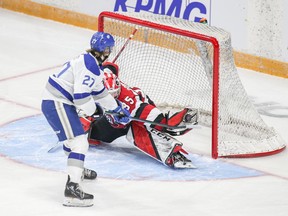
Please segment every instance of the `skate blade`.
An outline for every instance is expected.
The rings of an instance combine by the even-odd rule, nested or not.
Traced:
[[[82,200],[75,198],[65,197],[63,202],[63,206],[70,207],[89,207],[93,206],[93,199],[88,199]]]
[[[175,163],[174,164],[174,168],[179,169],[186,169],[184,168],[188,169],[186,168],[191,169],[196,169],[197,168],[194,164],[186,162],[186,163],[181,162],[177,162]]]

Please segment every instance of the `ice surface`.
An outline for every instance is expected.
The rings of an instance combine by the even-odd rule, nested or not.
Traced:
[[[0,9],[0,60],[1,64],[0,83],[1,116],[0,121],[0,150],[1,184],[0,214],[17,216],[46,215],[60,216],[96,215],[157,216],[161,215],[170,216],[180,215],[215,216],[253,216],[257,215],[266,216],[286,216],[288,212],[288,159],[287,150],[279,154],[267,157],[246,159],[220,159],[216,161],[210,158],[210,129],[195,130],[180,138],[193,161],[198,166],[197,170],[173,171],[139,152],[129,146],[101,146],[90,149],[87,159],[87,166],[96,166],[99,177],[96,181],[83,183],[83,189],[95,195],[94,207],[88,208],[66,208],[62,206],[64,186],[66,180],[65,167],[65,157],[60,149],[53,153],[47,153],[50,147],[56,144],[56,139],[45,125],[40,109],[41,94],[48,76],[63,63],[84,51],[89,45],[89,41],[93,31],[37,18],[18,13]],[[274,127],[288,143],[288,80],[238,68],[239,75],[248,93],[267,124]]]

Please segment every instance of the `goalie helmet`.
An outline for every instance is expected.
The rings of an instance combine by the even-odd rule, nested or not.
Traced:
[[[109,71],[110,70],[106,68],[105,70],[104,68],[104,84],[110,94],[116,99],[120,95],[121,87],[120,81],[118,77],[114,74]]]
[[[96,51],[102,54],[103,56],[108,57],[111,52],[112,52],[112,48],[114,47],[115,43],[115,41],[112,35],[108,33],[101,32],[98,32],[94,33],[90,41],[90,45],[91,49]]]
[[[119,70],[119,68],[117,64],[110,62],[107,61],[102,63],[102,67],[103,69],[108,68],[111,72],[117,76],[118,76]]]

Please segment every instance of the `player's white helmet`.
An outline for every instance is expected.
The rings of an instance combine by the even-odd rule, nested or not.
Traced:
[[[121,90],[121,86],[119,78],[116,75],[109,71],[109,69],[104,69],[104,84],[106,88],[107,88],[109,93],[116,99],[120,94]]]

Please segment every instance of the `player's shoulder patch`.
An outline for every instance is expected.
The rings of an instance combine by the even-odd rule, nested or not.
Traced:
[[[88,54],[84,54],[84,62],[85,66],[89,71],[98,76],[100,75],[100,71],[99,66],[98,66],[96,61],[95,61],[94,57],[87,53]]]

